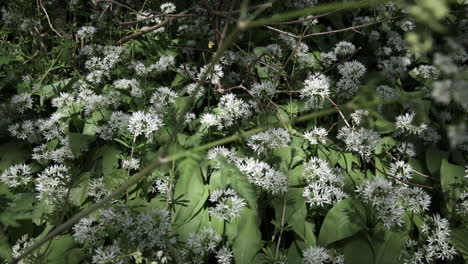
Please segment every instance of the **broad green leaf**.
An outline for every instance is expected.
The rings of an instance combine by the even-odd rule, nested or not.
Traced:
[[[468,230],[466,226],[465,227],[461,226],[452,230],[450,243],[453,244],[463,257],[465,261],[468,261]]]
[[[74,248],[76,245],[76,243],[71,235],[63,235],[56,238],[52,240],[46,259],[47,263],[56,264],[79,264],[84,256],[84,254],[81,250]]]
[[[365,228],[365,223],[362,218],[363,218],[364,213],[355,200],[348,198],[336,204],[327,214],[325,218],[319,233],[318,243],[323,246],[327,246],[332,243],[352,236]]]
[[[261,239],[261,233],[258,226],[258,219],[255,213],[251,210],[247,208],[244,208],[237,220],[238,234],[236,238],[233,242],[232,250],[234,255],[235,263],[242,263],[249,264],[262,247],[263,243]]]
[[[69,199],[74,205],[79,206],[85,201],[88,196],[88,186],[91,174],[90,172],[86,172],[80,176],[78,184],[77,182],[74,187],[70,189]]]
[[[364,264],[362,263],[371,264],[381,264],[374,261],[374,254],[372,246],[368,240],[364,238],[360,237],[356,237],[348,241],[347,241],[344,247],[344,256],[346,264]]]
[[[450,163],[445,159],[443,158],[440,173],[441,185],[444,195],[446,203],[447,209],[451,212],[455,205],[460,194],[460,189],[458,185],[462,184],[465,176],[464,167],[455,165]]]
[[[409,238],[407,232],[393,232],[389,230],[385,230],[382,238],[378,239],[374,236],[372,241],[375,246],[376,262],[374,263],[385,264],[400,264],[399,256],[405,244]]]
[[[447,152],[439,150],[435,145],[431,145],[427,150],[425,154],[426,165],[429,172],[433,175],[434,175],[439,171],[441,167],[441,163],[443,159],[448,159],[449,154]]]
[[[94,142],[96,137],[91,135],[87,135],[78,133],[69,133],[69,138],[70,146],[71,150],[75,156],[77,156],[81,154],[81,152],[85,151],[88,149],[88,145],[92,142]]]

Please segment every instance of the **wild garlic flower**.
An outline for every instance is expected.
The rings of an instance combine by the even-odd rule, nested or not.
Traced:
[[[22,140],[25,140],[31,143],[35,143],[39,141],[40,140],[40,136],[38,133],[38,128],[35,123],[31,120],[26,120],[21,123],[16,123],[8,127],[8,130],[12,136]]]
[[[415,213],[419,214],[424,212],[428,210],[431,203],[431,198],[428,193],[423,190],[422,188],[418,187],[411,187],[404,185],[400,185],[397,191],[400,198],[400,202],[402,206]]]
[[[221,78],[223,78],[224,74],[222,66],[219,64],[215,64],[210,72],[208,72],[208,65],[203,66],[197,76],[197,79],[200,80],[204,75],[205,77],[204,81],[210,82],[215,85],[219,82],[220,82]]]
[[[206,228],[206,227],[200,231],[196,233],[190,233],[186,243],[188,248],[192,252],[192,256],[198,258],[203,259],[209,254],[215,252],[222,239],[220,235],[215,231],[211,228]]]
[[[184,117],[184,124],[190,124],[194,119],[195,121],[196,117],[195,113],[191,112],[189,112],[185,114]]]
[[[86,217],[81,219],[78,223],[73,226],[73,238],[78,242],[82,244],[87,243],[91,243],[89,244],[96,242],[99,238],[97,233],[103,231],[104,227],[102,226],[96,221],[91,218],[86,218]]]
[[[389,174],[398,179],[403,181],[407,181],[412,178],[412,173],[413,171],[412,166],[404,161],[401,160],[399,161],[394,162],[390,165]]]
[[[396,148],[396,152],[401,155],[408,157],[416,157],[416,149],[414,145],[414,144],[407,142],[399,142],[395,148]]]
[[[214,207],[209,207],[208,211],[210,215],[223,220],[230,222],[234,218],[239,217],[240,213],[246,204],[244,200],[232,189],[229,188],[225,190],[213,190],[209,198],[210,202],[214,204]]]
[[[48,148],[47,143],[38,146],[33,149],[32,158],[32,159],[36,160],[40,162],[46,162],[51,160],[57,163],[62,163],[68,160],[74,159],[75,157],[69,145],[69,143],[65,143],[63,146],[55,148],[56,149],[50,150]]]
[[[101,199],[110,193],[107,189],[104,183],[103,178],[104,177],[99,177],[101,178],[96,178],[91,180],[88,186],[88,196],[92,197],[93,198],[97,201]]]
[[[97,31],[95,27],[91,26],[82,26],[77,32],[77,36],[82,39],[87,39],[89,40],[93,38],[95,33]]]
[[[256,96],[260,100],[265,98],[270,99],[274,96],[276,91],[276,87],[274,83],[268,80],[259,83],[255,83],[252,87],[251,91],[250,91],[252,95]]]
[[[154,209],[144,212],[136,212],[126,207],[117,207],[113,208],[104,209],[100,211],[100,218],[99,220],[102,225],[110,226],[116,234],[118,240],[121,240],[133,246],[135,251],[137,249],[142,251],[156,248],[161,249],[165,249],[169,244],[169,233],[171,229],[170,213],[164,209]]]
[[[388,59],[389,60],[384,60],[379,64],[379,68],[381,68],[384,74],[388,76],[389,77],[395,78],[399,78],[402,74],[406,72],[407,68],[411,63],[411,59],[409,57],[403,56],[393,56]]]
[[[228,248],[226,247],[222,247],[221,250],[220,248],[216,254],[217,263],[220,264],[231,264],[233,259],[233,255],[232,251]]]
[[[366,160],[370,159],[377,145],[380,145],[381,139],[378,133],[372,130],[363,128],[354,128],[342,127],[338,133],[337,138],[343,141],[346,145],[346,151],[356,152],[360,154],[362,158]]]
[[[436,67],[432,65],[421,65],[413,70],[417,77],[421,78],[424,80],[435,80],[439,79],[440,75],[441,75],[440,70]]]
[[[382,221],[385,228],[402,227],[404,222],[405,209],[399,204],[399,200],[398,193],[391,182],[382,177],[372,177],[372,178],[364,180],[361,185],[357,187],[356,191],[361,199],[366,203],[370,205],[374,208],[377,218]]]
[[[326,144],[327,142],[327,138],[328,132],[325,128],[321,127],[314,127],[312,130],[304,133],[304,138],[309,141],[310,144],[315,145],[320,143],[322,144]]]
[[[137,80],[135,79],[120,79],[115,81],[114,80],[113,86],[117,89],[125,90],[129,90],[131,95],[134,97],[141,97],[144,95],[143,91],[139,86],[139,84]]]
[[[263,132],[250,136],[247,141],[247,145],[253,150],[258,153],[264,153],[279,147],[283,146],[287,146],[290,142],[290,135],[286,129],[280,128],[273,128]]]
[[[278,194],[286,192],[288,188],[287,176],[280,172],[275,170],[268,164],[262,161],[251,158],[247,158],[243,159],[239,159],[236,161],[236,165],[242,173],[243,172],[247,177],[248,181],[259,187],[264,190],[273,194]]]
[[[169,177],[165,176],[163,177],[159,177],[155,179],[152,187],[151,188],[151,192],[153,193],[157,193],[163,195],[167,195],[172,193],[172,188],[174,188],[170,185],[170,181]]]
[[[66,195],[68,191],[68,185],[71,179],[68,168],[63,165],[54,165],[48,167],[38,175],[36,189],[38,191],[37,200],[44,200],[48,204],[58,203],[62,202]]]
[[[330,96],[330,88],[329,79],[325,75],[321,74],[311,75],[304,81],[304,88],[300,92],[300,97],[306,99],[306,108],[309,109],[319,108],[323,108],[323,103],[326,97]]]
[[[202,97],[205,93],[205,88],[201,85],[196,84],[198,83],[191,83],[186,86],[185,89],[188,95],[192,96],[196,99],[198,99]]]
[[[14,188],[22,186],[27,186],[32,180],[32,174],[30,166],[25,164],[18,164],[10,167],[4,170],[2,174],[0,176],[0,181],[7,185],[10,188]]]
[[[99,135],[99,137],[105,140],[112,140],[120,134],[125,132],[127,130],[130,118],[130,115],[127,114],[121,111],[114,111],[111,116],[109,121],[105,124],[102,125],[98,127],[97,132]]]
[[[92,263],[95,264],[122,264],[126,263],[126,257],[124,253],[122,253],[120,248],[117,243],[114,242],[112,245],[108,246],[101,246],[97,248],[94,250],[94,254],[92,258]]]
[[[176,7],[173,3],[167,2],[162,4],[161,4],[160,8],[162,12],[162,13],[166,14],[170,14],[175,12],[176,11]]]
[[[138,76],[146,76],[152,73],[155,74],[161,73],[167,70],[171,67],[175,65],[175,58],[172,56],[162,55],[157,62],[148,66],[139,61],[132,61],[129,67],[131,69],[133,69]]]
[[[34,243],[33,239],[29,238],[29,234],[23,234],[15,243],[12,247],[11,250],[11,256],[14,258],[18,258],[25,250],[30,248]],[[20,260],[19,264],[27,264],[36,262],[34,261],[38,259],[39,259],[40,251],[35,251],[37,252],[33,252],[27,256],[21,261]]]
[[[365,74],[366,68],[363,64],[357,61],[350,61],[339,65],[338,70],[341,76],[341,78],[336,85],[337,89],[337,93],[340,98],[348,99],[354,96],[359,88],[360,82],[361,77]]]
[[[325,264],[334,263],[332,262],[331,261],[331,257],[329,253],[328,249],[319,246],[313,245],[315,246],[311,246],[304,251],[303,254],[303,263],[306,264]]]
[[[314,157],[304,164],[304,170],[302,176],[305,181],[306,181],[307,185],[304,189],[303,196],[308,204],[319,207],[335,204],[347,197],[347,194],[343,192],[342,188],[344,187],[344,179],[338,170],[330,168],[327,163],[327,162],[319,158]]]
[[[420,231],[420,239],[417,241],[412,240],[406,244],[406,249],[400,257],[404,259],[403,263],[433,263],[439,261],[448,261],[452,260],[454,255],[457,253],[455,248],[450,243],[450,229],[448,220],[440,217],[440,215],[436,214],[432,217],[428,217],[425,219]],[[415,252],[412,255],[411,252]]]
[[[427,127],[423,132],[421,136],[422,139],[427,142],[431,143],[437,143],[441,138],[440,134],[439,134],[435,128],[431,127]]]
[[[151,113],[147,113],[142,111],[138,111],[133,113],[129,120],[128,126],[128,130],[134,137],[138,137],[140,135],[144,135],[147,139],[151,139],[154,132],[158,131],[163,125],[163,122],[157,114]]]
[[[352,122],[355,124],[353,125],[359,126],[364,116],[368,116],[369,114],[368,110],[363,110],[359,109],[355,111],[350,115]]]
[[[167,109],[167,108],[175,103],[175,99],[179,96],[176,92],[171,89],[167,87],[160,87],[156,89],[156,90],[152,95],[150,99],[150,103],[152,104],[152,108],[154,112],[163,114]]]
[[[222,146],[218,146],[213,148],[208,151],[207,159],[213,162],[213,167],[217,169],[219,169],[223,167],[223,163],[221,162],[220,157],[221,157],[228,160],[226,161],[235,162],[237,159],[236,155],[233,151],[226,148]]]
[[[32,109],[34,101],[32,97],[32,94],[27,92],[23,92],[25,93],[16,94],[12,97],[10,101],[11,107],[21,114],[25,112],[26,110],[31,109]]]
[[[218,117],[221,123],[222,127],[229,127],[235,124],[236,121],[247,119],[252,114],[250,105],[243,100],[238,98],[233,94],[224,94],[220,99],[218,106]]]
[[[123,159],[122,162],[122,168],[130,170],[138,170],[140,167],[140,160],[135,158],[129,158],[127,159]]]
[[[395,124],[400,133],[405,133],[417,135],[421,135],[427,128],[427,125],[423,123],[419,125],[416,125],[412,124],[415,116],[415,112],[411,112],[403,115],[396,116],[396,120]]]
[[[352,54],[356,51],[356,47],[351,43],[347,41],[340,41],[340,42],[336,44],[334,51],[335,54],[339,57],[344,57],[348,56]]]
[[[69,93],[64,92],[60,92],[60,96],[53,98],[51,102],[52,106],[59,108],[66,107],[70,105],[76,101],[76,99],[74,95]]]
[[[457,205],[457,209],[456,209],[459,215],[460,214],[462,216],[468,216],[468,191],[466,190],[460,194]]]

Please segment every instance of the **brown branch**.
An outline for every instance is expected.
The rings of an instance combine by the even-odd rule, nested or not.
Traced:
[[[43,5],[42,0],[39,0],[39,3],[41,8],[44,12],[46,16],[49,26],[52,30],[54,32],[60,37],[65,37],[57,31],[53,26],[50,19],[48,14],[47,11]]]
[[[383,22],[384,21],[376,21],[378,22],[373,22],[365,24],[349,27],[341,29],[328,31],[322,32],[318,32],[305,35],[304,38],[315,36],[331,34],[342,32],[346,31],[353,30],[353,31],[359,28],[361,28],[369,26]]]
[[[133,12],[139,13],[138,12],[138,11],[122,3],[118,2],[114,0],[96,0],[96,3],[104,2],[111,3],[118,5],[127,9]]]
[[[282,25],[293,24],[305,22],[316,19],[322,17],[326,16],[333,13],[340,11],[338,10],[334,11],[321,14],[315,16],[303,18],[297,20],[282,22],[272,23],[272,25]]]

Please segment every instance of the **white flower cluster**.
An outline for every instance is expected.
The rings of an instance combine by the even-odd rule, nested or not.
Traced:
[[[175,99],[179,96],[176,92],[171,89],[167,87],[160,87],[156,89],[156,90],[152,95],[150,99],[150,103],[152,104],[152,108],[154,112],[163,114],[167,109],[168,107],[169,106],[175,103]]]
[[[121,60],[121,56],[124,51],[123,47],[117,46],[106,46],[99,48],[103,56],[101,57],[92,57],[86,61],[85,66],[90,72],[86,77],[87,81],[94,84],[100,84],[103,80],[104,77],[109,77],[113,69],[117,63]]]
[[[114,243],[108,246],[101,246],[96,249],[93,256],[92,261],[93,264],[124,264],[126,260],[127,259],[125,255],[121,250],[117,243]]]
[[[381,61],[381,63],[377,66],[382,69],[383,73],[389,77],[397,78],[401,76],[402,74],[406,72],[407,68],[411,63],[411,58],[406,56],[391,56],[389,59]]]
[[[365,110],[359,109],[355,111],[350,115],[352,122],[355,126],[359,126],[360,125],[363,118],[364,117],[369,115],[369,114],[368,110]]]
[[[42,162],[53,161],[57,163],[62,163],[66,161],[66,160],[70,160],[75,158],[74,154],[72,152],[68,141],[64,141],[66,142],[62,142],[62,146],[54,149],[49,149],[47,143],[45,143],[34,148],[33,151],[32,155],[32,159]]]
[[[97,132],[102,139],[107,140],[113,140],[118,134],[123,133],[127,130],[129,124],[130,116],[127,114],[121,111],[114,111],[111,116],[109,121],[105,124],[104,124],[99,127],[98,126]]]
[[[376,176],[369,179],[365,179],[361,185],[357,187],[356,191],[364,202],[370,205],[374,208],[377,218],[382,221],[384,226],[387,228],[401,227],[404,221],[403,217],[404,217],[406,209],[416,213],[420,213],[428,209],[430,204],[430,196],[419,187],[413,188],[409,188],[408,186],[399,184],[395,185],[385,178]]]
[[[347,41],[339,41],[335,46],[334,50],[327,52],[321,54],[321,59],[323,64],[327,67],[338,61],[340,59],[342,59],[356,52],[356,48],[355,45]]]
[[[104,227],[98,223],[98,222],[91,218],[82,218],[78,223],[74,225],[73,230],[74,231],[73,236],[75,240],[76,241],[82,244],[85,243],[90,243],[90,244],[95,242],[98,240],[98,236],[96,234],[103,231]]]
[[[25,250],[30,248],[34,243],[34,241],[30,238],[29,238],[28,234],[24,234],[26,235],[22,235],[20,239],[18,239],[12,247],[11,250],[11,256],[14,258],[18,258]],[[26,264],[33,263],[38,259],[39,259],[40,252],[36,251],[37,252],[33,252],[29,255],[19,262],[19,264]]]
[[[468,216],[468,191],[464,190],[460,195],[459,200],[457,204],[457,213],[463,216]]]
[[[172,56],[162,55],[156,63],[147,66],[143,63],[139,61],[132,61],[129,67],[131,69],[133,69],[138,76],[147,76],[152,73],[155,74],[161,73],[165,71],[170,67],[174,66],[175,64],[175,58]]]
[[[140,167],[140,160],[135,158],[129,158],[127,159],[123,159],[122,162],[122,168],[130,170],[138,170]]]
[[[318,246],[314,245],[306,249],[303,253],[303,263],[306,264],[344,264],[344,256],[340,254],[337,254],[333,259],[328,249]]]
[[[147,113],[142,111],[138,111],[133,113],[129,120],[128,125],[128,130],[134,137],[138,137],[140,135],[144,135],[148,139],[152,139],[152,135],[163,126],[163,122],[157,114],[151,113]]]
[[[306,109],[323,108],[323,103],[326,97],[330,96],[330,86],[329,79],[325,75],[321,74],[308,75],[310,76],[304,81],[304,88],[300,92],[300,97],[307,100],[306,103]]]
[[[425,80],[437,80],[440,76],[440,70],[436,67],[432,65],[421,65],[413,70],[416,75],[417,76]]]
[[[178,257],[182,258],[177,263],[204,263],[204,259],[210,254],[216,252],[216,249],[219,245],[222,239],[220,235],[211,228],[205,228],[196,233],[190,233],[188,238],[186,242],[187,249],[183,249]]]
[[[233,255],[232,251],[228,248],[227,247],[223,247],[217,252],[216,256],[217,262],[219,264],[230,264],[232,263]]]
[[[169,177],[165,176],[163,177],[159,177],[155,179],[153,185],[155,185],[151,187],[151,192],[153,193],[157,193],[165,195],[168,195],[172,193],[172,186],[170,185],[170,181]]]
[[[65,198],[68,191],[68,185],[70,181],[71,177],[69,173],[68,168],[63,165],[53,165],[48,167],[38,175],[36,189],[38,191],[37,200],[44,200],[48,204],[58,203],[63,202],[64,197]]]
[[[25,112],[26,110],[31,109],[32,109],[34,101],[32,97],[31,93],[25,92],[19,94],[15,94],[10,100],[10,104],[12,108],[16,111],[21,114]]]
[[[138,249],[143,251],[156,248],[161,249],[166,249],[169,245],[169,233],[171,230],[171,224],[170,215],[168,211],[164,209],[156,209],[146,212],[135,212],[125,207],[119,207],[117,208],[108,208],[100,211],[100,217],[99,221],[101,225],[111,228],[118,234],[118,238],[133,246],[135,250]]]
[[[423,123],[417,126],[417,125],[412,124],[415,116],[415,112],[411,112],[403,115],[400,115],[396,117],[396,121],[395,123],[396,127],[399,131],[397,132],[404,133],[412,134],[416,135],[420,135],[427,129],[427,125]]]
[[[366,68],[363,64],[357,61],[350,61],[339,65],[338,70],[341,76],[341,78],[336,85],[337,89],[336,92],[339,97],[342,98],[348,99],[354,96],[357,92],[359,88],[360,82],[361,77],[365,74]]]
[[[404,156],[411,157],[416,157],[416,149],[414,145],[414,144],[407,142],[398,142],[398,143],[395,147],[397,153]]]
[[[280,172],[275,170],[268,164],[262,161],[251,158],[244,159],[237,159],[236,164],[240,171],[246,174],[248,181],[268,192],[274,194],[283,193],[287,191],[288,185],[287,180],[287,176]]]
[[[88,196],[92,197],[93,198],[97,201],[101,199],[110,193],[107,189],[104,183],[103,178],[104,177],[99,177],[101,178],[92,179],[88,186]]]
[[[91,26],[82,26],[77,32],[77,36],[82,39],[92,39],[97,30],[96,29],[95,27]]]
[[[226,94],[221,97],[218,106],[218,110],[217,114],[205,113],[201,118],[200,122],[204,125],[208,127],[215,126],[220,129],[234,125],[236,121],[243,120],[251,116],[252,113],[250,105],[243,100],[238,98],[233,94]]]
[[[125,90],[129,90],[130,91],[130,95],[134,97],[141,97],[144,95],[143,91],[139,86],[139,84],[137,80],[135,79],[121,79],[114,81],[113,86],[117,89]]]
[[[24,140],[25,140],[31,143],[35,143],[39,141],[40,137],[38,133],[38,128],[34,122],[30,120],[26,120],[21,123],[16,123],[8,127],[8,130],[11,135],[19,139]]]
[[[343,192],[344,179],[339,170],[330,168],[325,160],[314,157],[304,164],[304,169],[302,176],[307,185],[304,189],[303,196],[308,204],[319,207],[333,205],[347,197],[347,194]]]
[[[25,164],[18,164],[10,167],[4,170],[2,174],[0,176],[0,181],[7,185],[8,187],[13,188],[19,187],[22,186],[26,186],[32,181],[31,170],[30,166]]]
[[[253,95],[260,99],[264,99],[265,98],[270,99],[274,96],[276,91],[276,87],[274,83],[271,81],[267,80],[259,83],[255,83],[250,91],[252,95]]]
[[[210,202],[214,204],[214,207],[209,207],[208,211],[210,215],[229,222],[234,218],[239,217],[240,213],[246,204],[244,200],[232,189],[229,188],[225,190],[214,190],[211,194],[209,198]]]
[[[276,148],[283,146],[287,146],[290,142],[290,135],[287,130],[280,128],[273,128],[263,132],[250,136],[247,141],[247,145],[253,150],[258,153],[265,153]]]
[[[310,144],[314,145],[319,144],[319,143],[324,144],[327,142],[327,138],[328,132],[325,128],[321,127],[314,127],[313,129],[309,131],[304,133],[304,138],[309,141]]]
[[[353,128],[346,127],[342,127],[338,133],[337,138],[345,142],[346,146],[346,150],[359,153],[361,157],[367,160],[371,157],[374,150],[380,143],[381,139],[378,133],[372,130],[363,128],[359,128],[351,127]]]
[[[437,261],[450,261],[456,253],[456,249],[450,244],[450,229],[448,220],[440,217],[440,215],[436,214],[432,217],[428,217],[422,226],[420,232],[420,242],[411,240],[406,243],[407,251],[402,253],[415,252],[408,257],[404,258],[403,264],[418,263],[433,263]]]
[[[172,3],[169,2],[161,4],[160,8],[163,13],[166,14],[170,14],[175,12],[176,10],[176,6]]]
[[[411,165],[402,160],[401,160],[394,162],[390,165],[389,174],[398,179],[403,181],[407,181],[412,178],[412,174],[413,170]]]

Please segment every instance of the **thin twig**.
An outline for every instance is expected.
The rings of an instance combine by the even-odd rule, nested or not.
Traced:
[[[48,14],[47,11],[43,5],[42,0],[39,0],[39,3],[41,8],[44,12],[46,16],[49,26],[52,30],[54,32],[58,35],[58,36],[63,38],[64,36],[57,31],[53,26],[50,19]]]
[[[305,35],[304,38],[315,36],[331,34],[333,34],[337,33],[351,30],[355,31],[356,29],[365,27],[369,26],[383,22],[384,21],[376,21],[378,22],[373,22],[365,24],[349,27],[341,29],[328,31],[322,32],[318,32]]]

